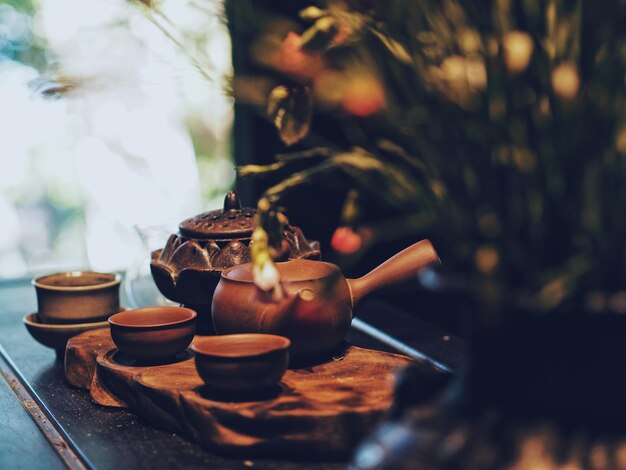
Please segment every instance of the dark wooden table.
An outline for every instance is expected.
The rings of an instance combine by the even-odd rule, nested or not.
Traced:
[[[38,344],[30,337],[22,322],[22,316],[36,310],[36,298],[29,279],[0,281],[0,469],[23,468],[27,469],[86,468],[108,469],[147,468],[181,468],[334,469],[345,468],[345,462],[323,462],[323,456],[312,456],[312,461],[302,462],[267,460],[240,460],[218,456],[179,436],[149,426],[131,412],[124,410],[103,408],[92,403],[87,392],[71,388],[65,381],[62,363],[56,360],[54,351]],[[458,366],[462,344],[458,338],[408,313],[373,298],[362,303],[357,312],[358,317],[348,338],[354,345],[396,352],[400,351],[441,368],[452,370]]]

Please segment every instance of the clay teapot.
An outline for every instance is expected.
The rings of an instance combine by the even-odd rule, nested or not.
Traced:
[[[292,342],[290,354],[297,357],[309,357],[327,353],[340,343],[348,332],[353,315],[353,307],[366,295],[376,290],[415,278],[419,269],[440,261],[430,241],[422,240],[400,252],[361,278],[347,280],[336,265],[326,262],[300,259],[276,263],[287,296],[277,303],[263,295],[253,282],[252,265],[248,263],[224,270],[213,297],[212,308],[213,325],[218,334],[246,333],[269,333],[288,337]]]
[[[222,270],[234,266],[251,261],[249,247],[255,223],[256,210],[242,206],[235,192],[231,191],[225,197],[223,209],[203,213],[185,220],[179,224],[179,232],[170,236],[164,248],[152,252],[150,265],[152,276],[161,293],[169,299],[192,308],[199,313],[199,329],[207,331],[206,324],[210,322],[209,313],[214,290],[218,283]],[[312,241],[308,241],[299,228],[287,224],[284,228],[282,257],[279,261],[295,258],[320,259],[319,243]]]

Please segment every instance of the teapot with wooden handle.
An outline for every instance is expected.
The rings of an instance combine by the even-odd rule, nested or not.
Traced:
[[[214,328],[218,334],[248,333],[263,333],[276,334],[288,337],[292,343],[290,354],[297,357],[313,356],[328,352],[343,340],[349,329],[353,315],[353,308],[364,296],[378,289],[407,281],[415,277],[420,269],[439,262],[439,257],[429,240],[422,240],[401,251],[362,277],[355,279],[346,279],[336,265],[327,262],[297,259],[275,264],[287,294],[283,300],[276,302],[263,299],[253,281],[252,264],[242,264],[223,271],[212,301],[212,317]]]

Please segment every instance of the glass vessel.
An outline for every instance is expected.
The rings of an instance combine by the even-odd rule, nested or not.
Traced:
[[[169,300],[160,293],[153,279],[150,268],[151,252],[164,246],[169,236],[176,231],[177,224],[173,223],[162,223],[164,224],[141,226],[143,225],[135,225],[135,229],[141,241],[141,249],[128,268],[126,274],[123,286],[129,307],[134,308],[157,305],[162,306],[168,305],[172,306],[178,304]]]

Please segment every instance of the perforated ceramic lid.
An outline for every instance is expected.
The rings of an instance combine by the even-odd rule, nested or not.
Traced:
[[[206,212],[185,220],[179,224],[179,230],[181,235],[192,238],[209,239],[240,238],[245,238],[251,236],[255,223],[255,217],[256,213],[255,209],[249,208],[242,208],[239,200],[235,192],[231,191],[225,197],[223,210],[217,210]]]

